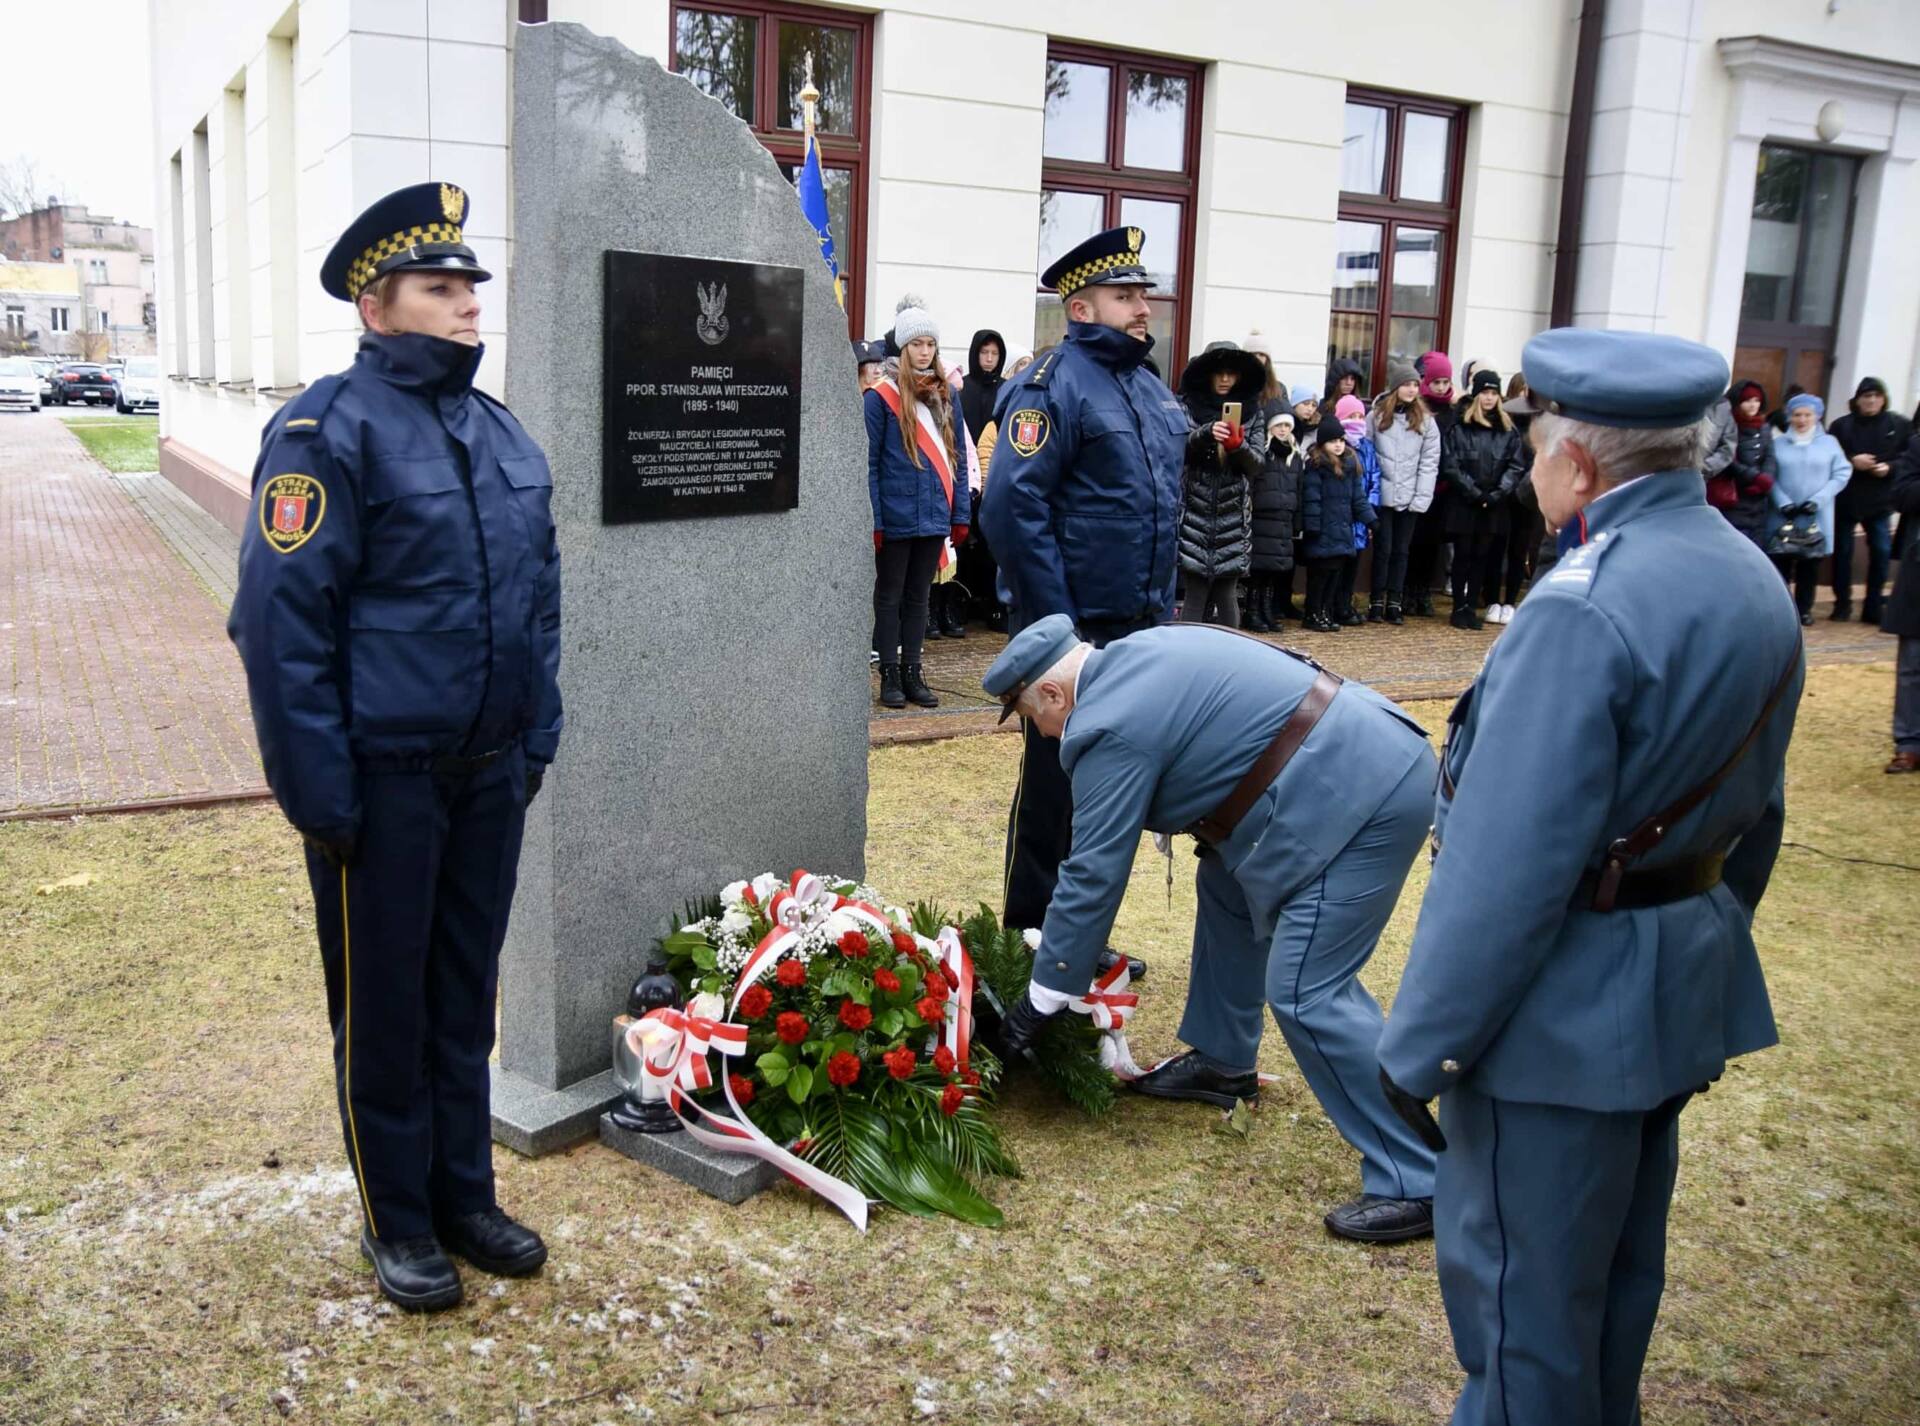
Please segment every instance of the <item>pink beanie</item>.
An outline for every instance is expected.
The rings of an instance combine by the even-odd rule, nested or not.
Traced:
[[[1450,360],[1443,352],[1429,351],[1421,356],[1416,364],[1421,378],[1421,395],[1436,396],[1431,384],[1438,379],[1451,380],[1453,372]]]
[[[1335,404],[1334,414],[1343,424],[1350,420],[1364,418],[1366,411],[1365,402],[1356,395],[1349,394],[1339,398]]]

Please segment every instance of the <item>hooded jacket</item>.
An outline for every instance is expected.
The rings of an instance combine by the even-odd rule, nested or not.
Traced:
[[[1322,400],[1322,413],[1332,410],[1332,404],[1337,398],[1337,387],[1341,377],[1350,375],[1355,378],[1354,394],[1365,400],[1364,388],[1366,377],[1359,363],[1349,358],[1338,358],[1329,364]]]
[[[1893,413],[1884,383],[1871,375],[1860,382],[1850,402],[1849,412],[1831,423],[1828,429],[1851,464],[1855,456],[1868,455],[1889,467],[1888,474],[1876,475],[1872,470],[1853,467],[1852,475],[1836,502],[1836,517],[1844,522],[1882,518],[1893,512],[1891,468],[1914,432],[1909,418]],[[1883,410],[1870,418],[1859,413],[1859,399],[1872,391],[1883,398]]]
[[[1009,360],[1007,343],[999,332],[989,329],[979,329],[973,336],[969,349],[966,374],[959,393],[960,409],[968,435],[977,444],[983,429],[993,416],[995,402],[1004,383]],[[982,373],[979,363],[981,347],[990,342],[998,346],[1001,359],[992,373]]]
[[[1281,573],[1294,569],[1294,542],[1299,523],[1300,484],[1305,462],[1304,454],[1293,440],[1275,440],[1270,435],[1261,472],[1252,483],[1251,498],[1252,520],[1252,568],[1255,573]]]
[[[1206,579],[1242,576],[1250,572],[1252,530],[1251,483],[1261,472],[1264,449],[1264,427],[1248,424],[1260,399],[1263,382],[1243,373],[1224,397],[1214,393],[1210,382],[1226,351],[1239,352],[1228,344],[1220,342],[1193,359],[1182,374],[1180,393],[1191,427],[1185,448],[1178,541],[1180,565],[1188,575]],[[1222,418],[1222,406],[1229,401],[1241,402],[1242,442],[1228,452],[1214,438],[1210,427]]]

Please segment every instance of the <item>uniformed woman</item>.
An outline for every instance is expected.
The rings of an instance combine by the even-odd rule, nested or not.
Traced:
[[[328,997],[340,1117],[362,1217],[361,1247],[388,1298],[410,1311],[458,1303],[462,1286],[449,1252],[492,1274],[533,1273],[547,1256],[542,1239],[501,1211],[494,1200],[489,1081],[498,958],[513,895],[525,812],[554,754],[562,721],[558,684],[560,593],[548,463],[509,411],[472,385],[482,356],[475,285],[489,277],[463,239],[468,197],[455,186],[427,182],[377,201],[340,237],[320,271],[325,291],[354,305],[364,329],[352,367],[314,383],[268,422],[253,479],[254,501],[229,628],[243,660],[265,773],[280,807],[305,839]]]

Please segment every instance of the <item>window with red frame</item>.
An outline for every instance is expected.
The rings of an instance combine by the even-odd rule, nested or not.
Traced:
[[[1056,42],[1048,46],[1042,180],[1036,286],[1035,350],[1061,340],[1066,329],[1065,305],[1054,290],[1038,285],[1037,276],[1071,248],[1099,231],[1122,225],[1140,228],[1145,236],[1143,258],[1156,283],[1149,297],[1155,358],[1169,384],[1177,381],[1188,343],[1199,121],[1202,75],[1198,65]]]
[[[1428,350],[1444,350],[1449,336],[1452,262],[1456,247],[1465,114],[1459,107],[1412,97],[1348,89],[1327,360],[1349,358],[1367,373],[1367,393],[1379,391],[1390,359],[1413,360]]]
[[[846,281],[846,308],[854,335],[864,308],[863,274],[866,221],[866,178],[870,109],[872,16],[777,3],[694,4],[674,0],[672,67],[748,124],[791,181],[806,157],[800,94],[805,84],[805,56],[812,55],[814,85],[821,95],[816,106],[816,133],[838,268]]]

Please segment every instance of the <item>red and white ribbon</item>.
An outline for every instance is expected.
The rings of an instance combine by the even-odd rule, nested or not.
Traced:
[[[1130,973],[1129,961],[1121,956],[1105,973],[1095,980],[1087,993],[1069,1002],[1068,1010],[1089,1016],[1095,1026],[1104,1032],[1099,1047],[1100,1064],[1122,1081],[1137,1079],[1145,1073],[1133,1059],[1126,1036],[1126,1025],[1138,1008],[1139,996],[1129,990],[1116,990],[1116,985],[1127,983]]]
[[[658,1086],[663,1092],[670,1086],[689,1091],[709,1089],[713,1083],[708,1054],[716,1048],[724,1057],[744,1054],[747,1042],[746,1026],[725,1023],[689,1011],[665,1008],[652,1011],[628,1027],[626,1035],[629,1048],[641,1059],[643,1082]],[[665,1028],[671,1034],[648,1034],[648,1025]]]
[[[942,968],[949,985],[946,1013],[941,1033],[941,1041],[954,1056],[960,1070],[968,1069],[972,1028],[972,1004],[975,987],[975,972],[970,956],[958,932],[953,927],[944,927],[930,944],[937,962]]]

